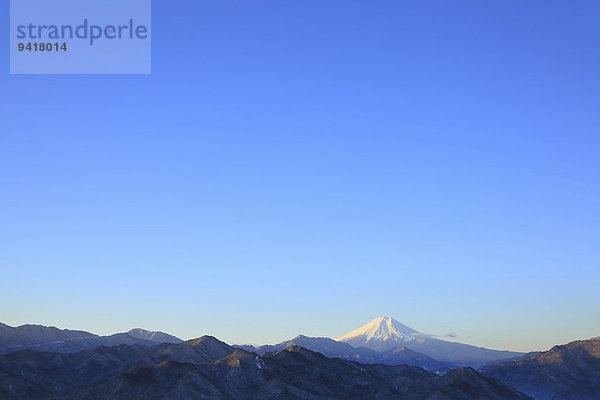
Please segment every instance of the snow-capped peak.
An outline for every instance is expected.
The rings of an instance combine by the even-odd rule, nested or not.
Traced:
[[[396,347],[406,342],[419,338],[427,337],[427,335],[421,333],[397,321],[390,317],[379,317],[360,328],[336,338],[334,340],[348,343],[356,347],[363,346],[373,348],[391,348]]]

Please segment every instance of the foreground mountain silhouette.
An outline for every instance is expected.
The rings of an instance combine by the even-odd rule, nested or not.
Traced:
[[[14,400],[28,399],[32,400],[61,399],[66,400],[107,399],[201,399],[226,400],[283,399],[344,400],[348,399],[411,400],[459,400],[470,399],[525,400],[530,398],[492,378],[486,377],[469,368],[456,369],[442,376],[414,367],[404,366],[367,365],[339,359],[331,359],[317,353],[295,346],[279,351],[266,353],[262,356],[232,347],[212,337],[205,337],[177,344],[162,344],[149,348],[137,345],[99,348],[74,354],[61,354],[26,350],[0,356],[0,398]]]
[[[135,344],[148,347],[161,343],[179,343],[183,341],[176,337],[162,332],[145,330],[138,328],[129,331],[108,336],[100,336],[85,331],[61,329],[37,325],[24,325],[17,327],[13,327],[0,323],[0,354],[28,349],[64,353],[72,353],[104,346],[134,345]]]
[[[118,375],[127,371],[134,366],[153,366],[168,361],[193,364],[211,363],[232,353],[236,350],[211,336],[206,336],[177,344],[164,343],[150,347],[136,345],[124,345],[108,347],[101,347],[76,353],[55,353],[27,350],[0,355],[0,399],[46,399],[65,394],[77,389]]]
[[[234,399],[243,400],[266,399],[297,399],[330,400],[338,399],[421,400],[498,399],[524,400],[531,398],[490,378],[485,377],[470,368],[457,369],[442,377],[414,367],[400,366],[366,365],[338,359],[329,359],[320,354],[298,347],[291,347],[284,350],[259,356],[240,349],[226,357],[211,364],[194,365],[166,362],[154,367],[135,368],[114,378],[81,390],[65,398],[70,400],[127,398],[160,399]],[[152,387],[145,383],[151,381]]]
[[[427,356],[441,362],[477,366],[496,361],[517,359],[526,355],[517,352],[493,350],[460,343],[444,341],[417,331],[389,317],[381,317],[375,319],[362,327],[336,338],[337,341],[349,344],[355,347],[363,347],[381,352],[391,350],[395,348],[402,347]]]
[[[486,375],[498,379],[539,400],[600,400],[600,340],[591,340],[577,341],[564,345],[554,347],[549,351],[536,354],[517,361],[506,362],[485,367],[482,371]]]

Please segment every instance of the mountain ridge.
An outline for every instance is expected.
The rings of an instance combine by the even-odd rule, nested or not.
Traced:
[[[15,327],[0,323],[0,354],[4,354],[17,351],[29,349],[39,351],[47,351],[61,353],[72,353],[104,346],[117,346],[123,344],[131,345],[136,344],[149,347],[162,342],[177,343],[181,342],[180,338],[158,331],[150,331],[138,328],[126,332],[103,336],[80,330],[60,329],[56,327],[31,324],[27,324]]]
[[[554,346],[550,350],[537,353],[519,360],[504,362],[484,367],[482,373],[505,383],[539,400],[561,400],[565,399],[594,400],[600,399],[600,340],[589,339],[571,342],[567,344]]]
[[[268,352],[279,351],[283,350],[291,346],[299,346],[315,352],[318,352],[328,357],[333,357],[368,364],[378,363],[388,365],[394,365],[405,364],[419,367],[429,370],[435,370],[443,368],[451,368],[456,366],[454,364],[441,362],[430,357],[403,347],[394,348],[384,352],[379,352],[368,348],[362,347],[357,348],[343,342],[339,342],[333,339],[324,337],[311,337],[299,335],[293,339],[273,345],[266,345],[255,347],[250,345],[238,346],[233,346],[235,347],[254,352],[260,355]]]

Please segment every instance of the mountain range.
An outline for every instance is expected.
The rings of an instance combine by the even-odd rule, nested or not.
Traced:
[[[367,363],[379,363],[391,365],[406,364],[432,370],[462,366],[480,367],[488,363],[522,358],[527,354],[515,352],[492,350],[460,343],[444,341],[417,331],[389,317],[381,317],[375,319],[362,327],[334,339],[326,338],[313,338],[301,335],[291,340],[272,345],[265,345],[257,347],[246,345],[237,347],[260,354],[268,351],[281,350],[293,345],[300,346],[323,354],[329,357],[335,357]]]
[[[409,348],[424,342],[439,352],[457,349],[455,354],[440,354],[447,359],[467,355],[478,362],[487,357],[505,357],[508,353],[440,340],[414,330],[390,318],[379,318],[365,326],[335,339],[301,336],[275,345],[253,346],[231,346],[211,336],[185,341],[164,333],[137,329],[110,336],[100,336],[85,332],[30,325],[13,328],[0,323],[0,346],[7,351],[0,355],[0,399],[31,400],[127,399],[324,399],[476,400],[481,399],[600,400],[600,339],[578,341],[533,354],[510,353],[517,359],[506,361],[498,360],[472,368],[434,358]],[[81,344],[94,347],[77,351]]]
[[[330,338],[317,338],[300,335],[293,339],[273,345],[267,345],[256,347],[248,345],[240,346],[235,347],[260,354],[276,351],[280,351],[293,346],[299,346],[322,354],[328,357],[333,357],[370,364],[376,363],[388,365],[394,365],[405,364],[413,366],[417,366],[431,371],[446,368],[450,368],[455,366],[454,364],[441,362],[425,355],[411,350],[404,347],[397,347],[383,352],[379,352],[365,347],[354,347],[346,343],[336,341]]]
[[[177,344],[161,344],[151,348],[135,345],[122,345],[115,347],[104,347],[72,354],[63,354],[25,350],[0,356],[0,398],[13,400],[28,399],[34,400],[57,399],[71,400],[96,399],[246,399],[300,399],[329,400],[340,399],[457,400],[472,399],[521,400],[532,399],[492,378],[487,377],[469,368],[456,369],[442,376],[418,368],[404,365],[392,366],[365,364],[333,358],[296,346],[260,355],[232,347],[212,337],[205,337]]]
[[[29,349],[61,353],[72,353],[96,348],[101,346],[138,345],[148,347],[164,342],[173,343],[179,343],[183,340],[166,333],[141,329],[133,329],[127,332],[106,336],[100,336],[85,331],[61,329],[37,325],[24,325],[17,327],[13,327],[0,323],[0,354]]]
[[[310,399],[314,400],[355,399],[403,400],[472,399],[480,398],[495,399],[528,400],[527,396],[495,380],[484,376],[469,368],[455,370],[442,377],[415,367],[401,366],[366,365],[344,360],[327,358],[317,353],[295,346],[281,351],[265,353],[261,356],[239,349],[224,358],[209,364],[194,365],[168,362],[151,367],[140,367],[100,383],[75,392],[64,398],[70,400],[127,398],[160,399]],[[150,381],[152,386],[146,384]]]
[[[329,356],[366,363],[379,363],[389,365],[406,364],[432,370],[462,366],[479,367],[488,363],[521,358],[526,354],[506,351],[489,350],[465,344],[443,341],[417,331],[389,317],[381,317],[356,330],[335,339],[327,338],[315,338],[300,335],[293,339],[275,345],[251,346],[235,346],[261,354],[271,351],[282,350],[291,346],[300,346]],[[59,353],[73,353],[103,346],[135,345],[150,347],[160,343],[182,343],[181,339],[163,332],[136,329],[107,336],[101,336],[78,330],[65,330],[37,325],[25,325],[16,327],[0,324],[0,354],[29,349]]]

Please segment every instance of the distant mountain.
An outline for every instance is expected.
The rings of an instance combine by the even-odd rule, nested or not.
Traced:
[[[328,338],[316,338],[300,335],[293,339],[274,345],[266,345],[258,347],[248,346],[233,346],[261,354],[268,352],[284,350],[289,347],[296,346],[302,347],[312,351],[318,352],[328,357],[333,357],[365,363],[377,363],[389,365],[395,365],[406,364],[412,366],[416,366],[430,370],[436,370],[442,368],[454,367],[453,364],[440,362],[432,358],[403,347],[395,348],[389,350],[385,352],[378,352],[369,348],[361,347],[357,348],[345,343]]]
[[[398,347],[402,347],[405,343],[413,340],[417,338],[428,338],[428,336],[402,324],[390,317],[379,317],[364,326],[334,339],[337,341],[347,343],[355,347],[366,347],[376,351],[386,351]]]
[[[162,342],[175,343],[181,342],[179,338],[160,332],[152,332],[141,329],[135,329],[125,333],[119,333],[108,336],[99,336],[85,331],[63,330],[57,328],[38,325],[25,325],[17,327],[11,327],[5,324],[0,324],[0,354],[8,353],[27,349],[59,353],[73,353],[103,346],[136,345],[150,347]]]
[[[447,368],[453,368],[457,365],[445,362],[441,362],[433,358],[418,352],[409,349],[405,347],[399,347],[380,353],[375,362],[387,365],[396,365],[403,364],[420,367],[429,370],[437,370]]]
[[[584,400],[600,400],[600,340],[590,340],[576,341],[565,345],[555,346],[551,350],[530,356],[517,361],[505,362],[483,368],[482,373],[506,383],[539,400],[565,400],[569,399]]]
[[[12,351],[17,351],[29,347],[72,340],[77,340],[95,338],[98,336],[88,332],[72,330],[61,330],[55,327],[48,327],[37,325],[24,325],[17,327],[11,327],[0,322],[0,354]]]
[[[378,351],[388,351],[398,347],[402,347],[422,354],[441,362],[461,365],[480,366],[492,362],[515,359],[525,356],[525,354],[516,352],[492,350],[480,347],[437,339],[417,331],[402,324],[390,317],[382,317],[374,320],[362,327],[349,333],[336,338],[335,340],[357,347],[364,347]]]
[[[289,347],[296,346],[302,347],[312,351],[318,352],[328,357],[335,357],[355,360],[358,361],[371,361],[380,355],[378,352],[367,348],[356,348],[348,344],[336,341],[330,338],[318,337],[308,337],[303,335],[299,335],[293,339],[273,345],[264,345],[259,347],[247,346],[233,346],[261,354],[263,353],[283,350]]]
[[[150,331],[139,328],[135,328],[127,332],[127,336],[128,335],[134,338],[146,340],[150,341],[157,344],[162,343],[171,343],[175,344],[183,342],[182,340],[174,336],[158,331]]]
[[[101,347],[76,353],[62,354],[27,350],[0,355],[0,399],[47,399],[51,397],[63,395],[72,391],[116,376],[127,371],[133,367],[154,366],[166,361],[174,360],[184,363],[211,363],[232,353],[236,350],[213,337],[206,336],[178,344],[163,343],[150,348],[138,345],[123,345],[111,347]]]
[[[220,399],[253,400],[257,399],[318,400],[354,399],[403,400],[454,400],[477,399],[506,400],[531,400],[530,398],[490,378],[485,377],[470,368],[457,369],[442,377],[415,367],[401,366],[366,365],[344,360],[327,358],[323,355],[296,346],[281,351],[265,353],[261,356],[239,349],[233,353],[211,364],[186,364],[170,361],[151,367],[137,367],[115,377],[76,391],[64,397],[65,400],[93,399],[97,400],[142,398],[146,400],[171,399]]]

